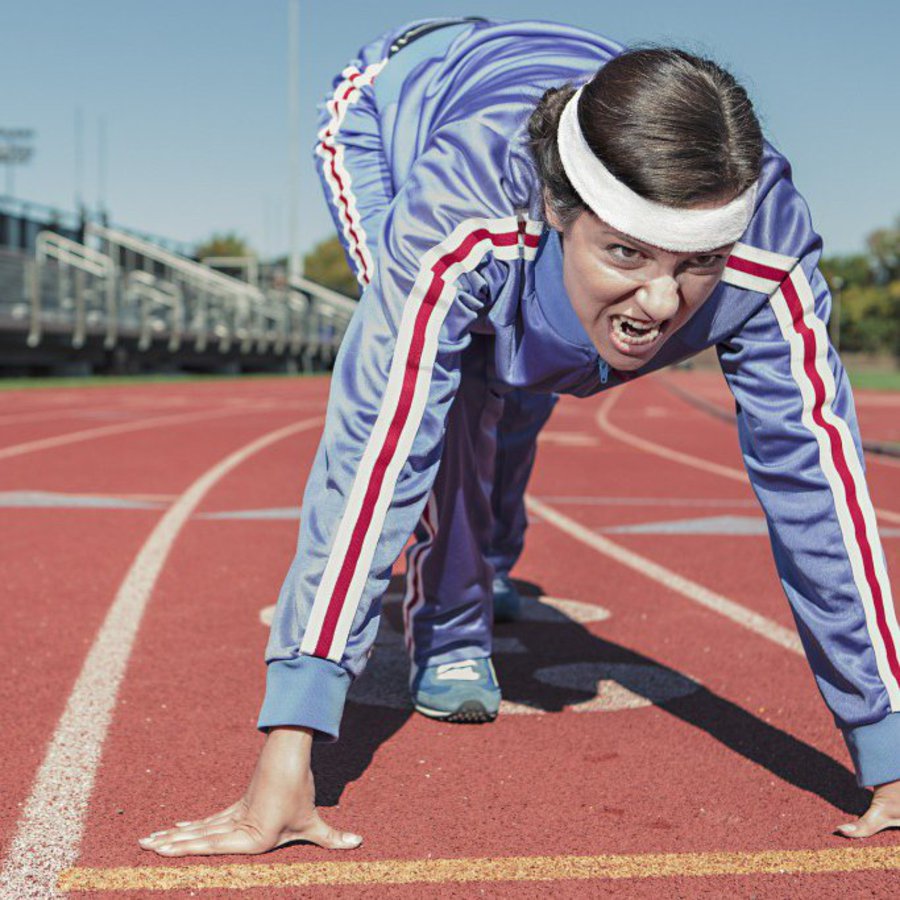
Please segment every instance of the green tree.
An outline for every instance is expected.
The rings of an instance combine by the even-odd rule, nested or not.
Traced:
[[[835,297],[840,296],[840,321],[841,349],[853,352],[873,353],[891,351],[900,357],[900,218],[893,227],[879,229],[871,233],[866,240],[867,253],[824,258],[819,266]]]
[[[867,245],[881,279],[886,283],[900,280],[900,216],[892,227],[878,229],[867,237]]]
[[[210,238],[196,246],[195,254],[198,259],[213,256],[256,256],[247,241],[234,232],[214,233]]]
[[[318,243],[304,258],[304,273],[307,278],[353,298],[359,298],[359,284],[348,264],[344,250],[338,237],[334,236]]]
[[[855,254],[853,255],[829,257],[821,259],[820,269],[832,290],[853,286],[863,287],[874,283],[875,275],[870,256],[866,254]]]

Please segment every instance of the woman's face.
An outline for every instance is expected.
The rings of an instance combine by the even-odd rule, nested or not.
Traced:
[[[561,232],[564,284],[574,310],[601,357],[615,370],[635,370],[645,365],[671,336],[681,328],[709,297],[720,279],[733,243],[700,254],[667,251],[644,243],[616,230],[587,210],[565,229],[560,229],[548,210],[548,221]]]

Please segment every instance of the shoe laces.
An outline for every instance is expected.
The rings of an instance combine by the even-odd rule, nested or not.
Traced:
[[[442,681],[449,680],[472,681],[478,681],[482,677],[478,674],[477,667],[477,660],[469,659],[440,665],[437,668],[436,679]]]

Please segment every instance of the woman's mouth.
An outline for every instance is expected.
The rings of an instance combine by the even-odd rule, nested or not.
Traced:
[[[610,317],[610,337],[617,350],[628,355],[643,354],[656,345],[664,331],[666,323],[651,322],[620,314],[616,314]]]

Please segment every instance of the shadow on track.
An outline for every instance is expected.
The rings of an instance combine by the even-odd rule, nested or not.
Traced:
[[[816,748],[767,723],[686,676],[650,658],[599,637],[562,612],[537,600],[545,593],[538,585],[517,581],[530,611],[525,621],[496,627],[494,660],[505,702],[547,713],[590,703],[655,705],[683,721],[706,732],[717,741],[791,785],[814,794],[849,815],[861,815],[867,808],[871,793],[858,787],[853,772]],[[376,751],[414,714],[407,690],[408,667],[403,642],[400,604],[385,602],[380,633],[373,656],[348,697],[340,741],[333,744],[316,743],[313,753],[318,806],[336,806],[346,786],[363,775]],[[399,580],[394,578],[389,593],[403,590]],[[598,698],[597,682],[603,680],[606,686]]]

